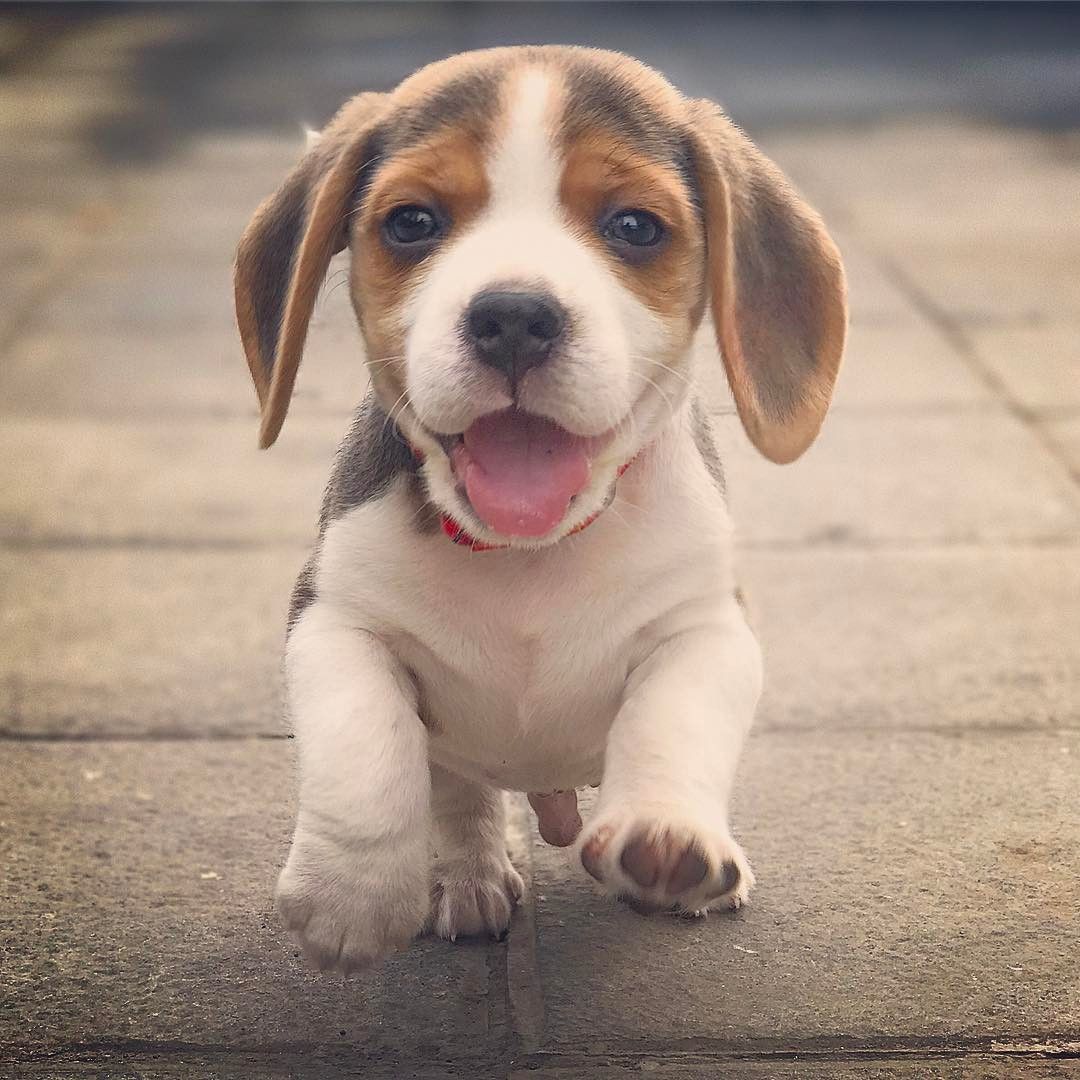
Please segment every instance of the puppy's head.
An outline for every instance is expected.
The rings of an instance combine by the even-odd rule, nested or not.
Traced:
[[[846,315],[841,261],[815,213],[797,198],[778,171],[709,102],[685,100],[657,74],[627,57],[593,50],[545,47],[492,50],[458,56],[425,68],[389,94],[363,94],[345,106],[280,189],[258,212],[241,241],[235,274],[238,321],[262,408],[261,444],[272,444],[284,420],[312,308],[332,254],[351,248],[350,294],[366,343],[372,384],[383,406],[419,454],[432,500],[481,539],[528,544],[556,541],[603,506],[619,467],[654,437],[688,391],[691,339],[709,304],[741,421],[756,446],[773,461],[792,461],[814,440],[827,408],[842,352]]]

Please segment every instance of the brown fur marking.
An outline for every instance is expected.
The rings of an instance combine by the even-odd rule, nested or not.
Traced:
[[[403,297],[407,296],[415,279],[423,273],[425,262],[402,259],[384,244],[383,220],[394,208],[414,204],[436,207],[449,222],[449,238],[461,232],[481,211],[490,197],[483,162],[485,143],[482,137],[467,128],[450,127],[401,153],[380,169],[353,220],[352,239],[354,254],[351,275],[353,304],[368,345],[372,380],[389,409],[404,393],[403,373],[398,363],[378,363],[383,358],[400,356],[404,349],[403,332],[397,317]]]
[[[578,233],[602,255],[612,271],[643,304],[669,320],[689,319],[704,291],[704,262],[701,230],[690,195],[676,167],[669,162],[654,160],[609,132],[597,130],[580,137],[567,147],[559,197]],[[656,215],[668,232],[651,257],[635,266],[614,254],[599,231],[608,215],[622,209],[640,209]]]

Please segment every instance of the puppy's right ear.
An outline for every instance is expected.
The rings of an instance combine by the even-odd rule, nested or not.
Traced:
[[[332,256],[348,245],[347,216],[376,157],[373,132],[388,95],[363,93],[345,105],[277,191],[259,207],[240,241],[235,264],[234,285],[237,320],[248,364],[257,391],[261,412],[259,446],[265,449],[276,440],[287,411],[314,304]]]

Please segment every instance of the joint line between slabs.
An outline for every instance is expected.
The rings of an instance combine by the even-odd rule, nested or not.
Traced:
[[[1039,421],[1041,412],[1027,407],[1014,396],[1002,378],[983,363],[978,351],[960,325],[923,290],[914,282],[909,274],[892,258],[878,252],[874,253],[876,260],[884,273],[923,317],[935,327],[988,390],[998,398],[1012,416],[1034,435],[1039,443],[1064,470],[1074,487],[1080,487],[1080,469],[1074,467],[1064,452],[1048,435]]]

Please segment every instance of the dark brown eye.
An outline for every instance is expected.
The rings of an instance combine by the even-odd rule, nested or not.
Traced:
[[[433,211],[421,206],[405,206],[393,210],[385,220],[384,227],[387,238],[395,245],[415,245],[434,240],[441,232],[440,221]]]
[[[660,221],[654,215],[642,210],[628,209],[619,211],[608,218],[602,230],[604,237],[616,248],[626,245],[636,248],[650,247],[658,243],[664,237],[664,230]]]

